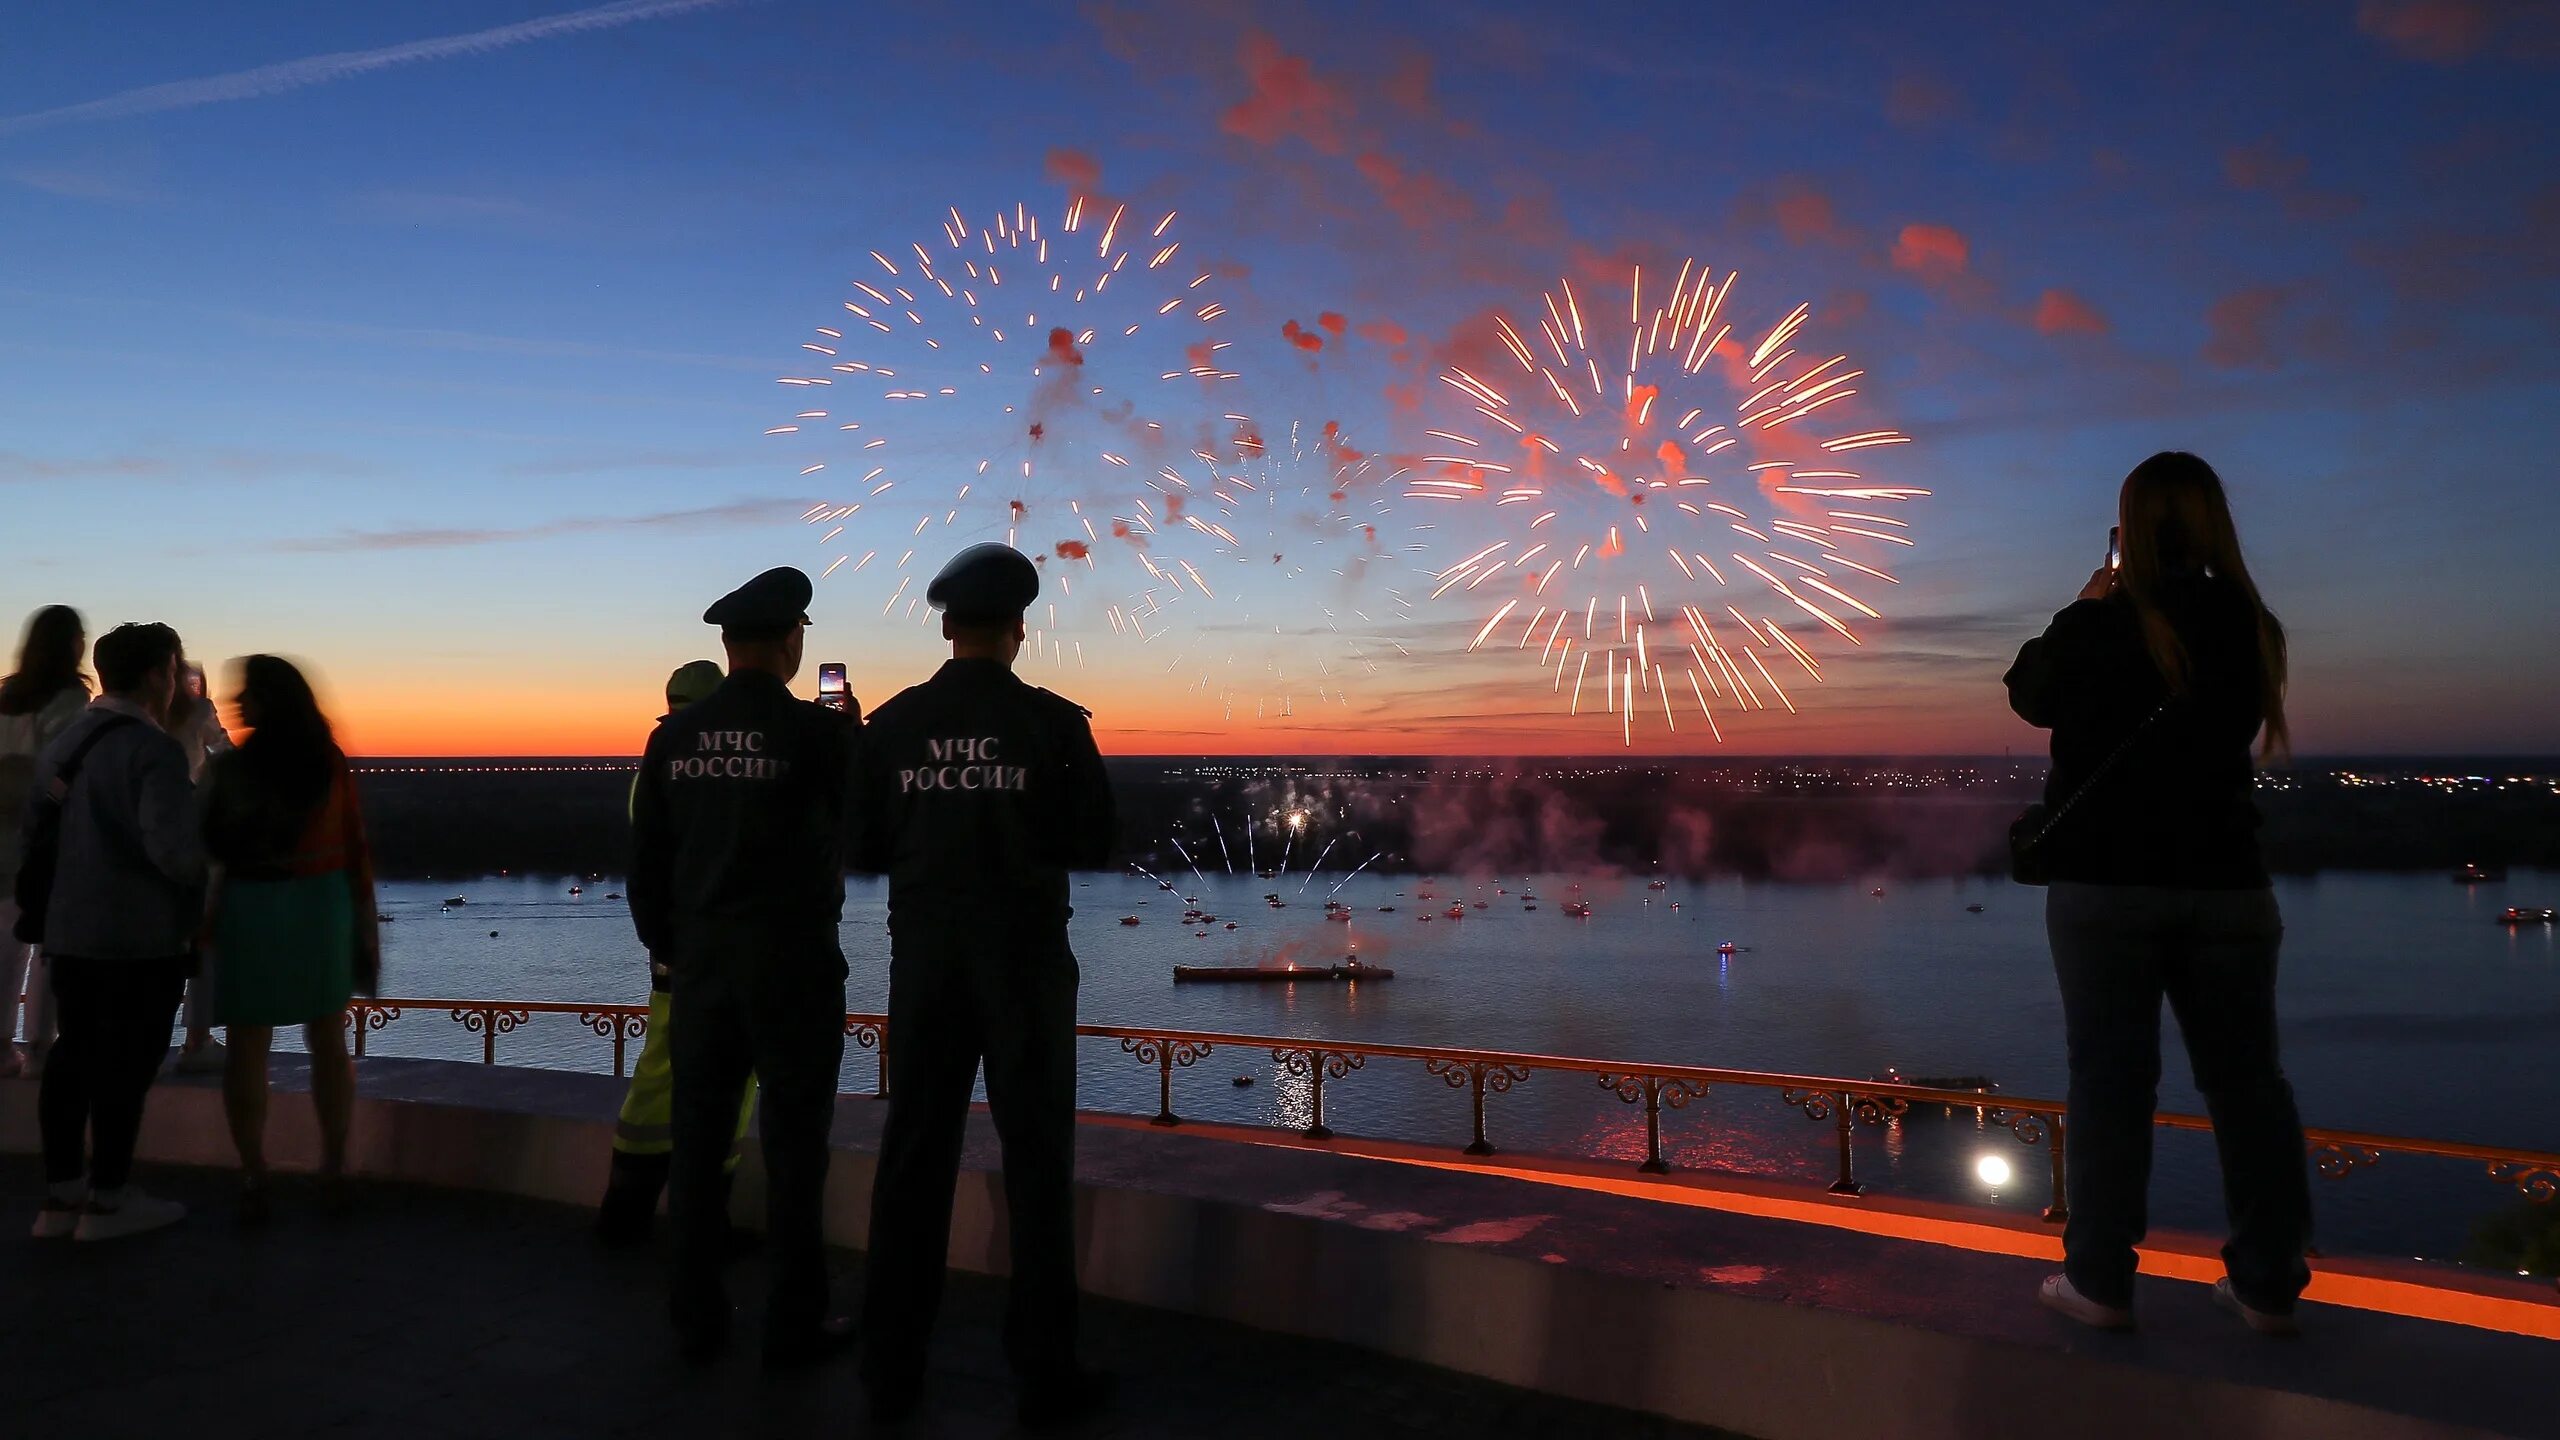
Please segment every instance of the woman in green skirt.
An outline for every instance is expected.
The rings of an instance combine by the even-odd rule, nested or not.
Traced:
[[[223,1082],[227,1117],[243,1169],[242,1219],[263,1222],[269,1207],[263,1139],[269,1093],[269,1055],[275,1026],[301,1024],[322,1139],[322,1172],[337,1199],[354,1093],[354,1076],[343,1030],[343,1013],[354,992],[376,993],[379,974],[379,934],[369,850],[347,763],[304,675],[282,658],[260,655],[243,661],[238,717],[250,733],[238,749],[215,759],[203,795],[207,849],[217,867],[209,915],[210,936],[223,960],[217,975],[217,1014],[231,1035]]]

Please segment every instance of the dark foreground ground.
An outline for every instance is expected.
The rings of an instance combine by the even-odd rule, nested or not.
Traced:
[[[170,1231],[96,1246],[26,1239],[39,1172],[27,1156],[0,1160],[0,1437],[436,1436],[639,1437],[864,1435],[860,1388],[849,1357],[803,1377],[767,1381],[755,1364],[751,1326],[730,1361],[701,1373],[675,1364],[663,1321],[657,1257],[604,1254],[590,1243],[583,1209],[403,1185],[364,1185],[356,1216],[324,1220],[288,1181],[272,1228],[250,1233],[233,1225],[227,1178],[204,1171],[147,1169],[145,1188],[185,1200],[195,1213]],[[1714,1432],[1523,1392],[1357,1350],[1098,1301],[1087,1310],[1088,1351],[1123,1377],[1120,1409],[1083,1435],[1228,1440],[1365,1436],[1710,1437]],[[1001,1284],[955,1273],[947,1296],[927,1417],[899,1433],[969,1438],[1013,1433],[1011,1392],[996,1339]],[[746,1316],[758,1313],[761,1264],[750,1258],[733,1275]],[[839,1287],[851,1296],[860,1260],[837,1256]]]

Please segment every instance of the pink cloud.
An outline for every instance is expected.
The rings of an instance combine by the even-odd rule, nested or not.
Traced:
[[[2103,313],[2077,294],[2063,289],[2046,289],[2040,297],[2033,318],[2034,328],[2043,335],[2077,334],[2104,335],[2110,328],[2110,323]]]
[[[1353,119],[1354,106],[1344,91],[1317,76],[1306,58],[1285,53],[1269,36],[1256,31],[1245,36],[1242,54],[1249,94],[1220,115],[1221,130],[1267,146],[1292,138],[1301,139],[1322,153],[1339,153],[1344,147],[1342,129]]]
[[[2479,52],[2492,26],[2488,7],[2479,0],[2364,0],[2357,12],[2357,27],[2405,58],[2440,64],[2452,64]]]
[[[1946,282],[1962,275],[1969,269],[1970,245],[1961,233],[1950,227],[1934,224],[1914,223],[1903,226],[1892,250],[1891,261],[1894,268],[1911,273],[1930,283]]]
[[[1783,238],[1793,245],[1814,241],[1842,244],[1849,238],[1829,197],[1800,180],[1782,183],[1771,204],[1771,214]]]
[[[2239,290],[2214,301],[2204,315],[2208,336],[2202,355],[2215,366],[2232,369],[2276,369],[2282,364],[2270,332],[2287,305],[2286,292],[2272,285]]]

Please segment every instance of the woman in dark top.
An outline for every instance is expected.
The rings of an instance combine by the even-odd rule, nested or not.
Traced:
[[[355,989],[374,994],[380,968],[372,863],[349,769],[306,680],[291,663],[268,655],[246,659],[237,707],[249,738],[213,762],[202,798],[207,849],[218,868],[208,924],[222,960],[216,976],[218,1018],[230,1031],[224,1086],[227,1117],[244,1171],[243,1219],[264,1220],[268,1206],[263,1138],[269,1091],[268,1056],[275,1026],[301,1024],[322,1136],[322,1168],[336,1202],[352,1108],[354,1079],[341,1019]]]
[[[2271,758],[2287,750],[2285,634],[2250,580],[2219,476],[2195,455],[2164,451],[2129,474],[2120,493],[2120,565],[2102,567],[2041,636],[2025,644],[2005,679],[2013,710],[2054,735],[2046,800],[2055,819],[2036,846],[2052,879],[2046,921],[2065,1011],[2070,1077],[2066,1130],[2067,1210],[2064,1271],[2043,1283],[2042,1302],[2081,1322],[2115,1329],[2130,1325],[2137,1245],[2144,1236],[2164,997],[2175,1014],[2215,1130],[2231,1231],[2216,1297],[2260,1332],[2291,1333],[2295,1302],[2308,1280],[2309,1200],[2302,1126],[2278,1057],[2274,993],[2282,923],[2257,846],[2252,740]]]

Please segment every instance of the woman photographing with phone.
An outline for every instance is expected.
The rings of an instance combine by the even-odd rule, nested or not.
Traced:
[[[2024,817],[2012,837],[2020,878],[2050,885],[2046,922],[2065,1012],[2070,1078],[2065,1136],[2068,1179],[2064,1269],[2040,1290],[2042,1303],[2084,1323],[2112,1329],[2131,1325],[2137,1243],[2144,1237],[2164,997],[2175,1015],[2215,1132],[2231,1232],[2216,1298],[2261,1333],[2292,1333],[2294,1304],[2308,1280],[2309,1198],[2302,1124],[2278,1058],[2274,991],[2283,924],[2258,850],[2252,742],[2270,759],[2287,752],[2285,634],[2249,577],[2220,477],[2193,454],[2163,451],[2135,467],[2122,486],[2114,552],[2041,636],[2025,644],[2005,679],[2013,711],[2053,735],[2046,805]]]

